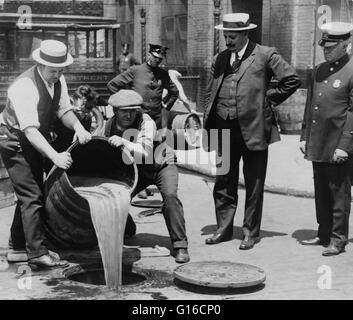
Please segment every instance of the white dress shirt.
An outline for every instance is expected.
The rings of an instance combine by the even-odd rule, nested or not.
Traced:
[[[40,126],[37,108],[39,101],[39,92],[32,79],[24,77],[17,80],[8,88],[8,98],[12,104],[19,124],[8,124],[11,126],[22,131],[28,127],[34,127],[39,128]],[[68,93],[66,81],[63,75],[60,77],[61,87],[61,94],[59,102],[59,108],[57,112],[58,118],[61,118],[67,111],[73,110]],[[50,87],[41,74],[38,69],[40,75],[43,80],[50,95],[53,99],[54,93],[54,84]]]
[[[245,52],[249,42],[249,39],[242,49],[238,52],[238,56],[239,60],[241,60]],[[230,61],[230,62],[231,67],[233,63],[236,59],[236,54],[237,53],[233,52],[232,51]]]

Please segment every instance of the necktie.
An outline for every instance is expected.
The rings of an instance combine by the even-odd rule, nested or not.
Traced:
[[[232,64],[232,69],[234,73],[237,72],[240,66],[241,60],[240,60],[238,52],[235,52],[235,59]]]

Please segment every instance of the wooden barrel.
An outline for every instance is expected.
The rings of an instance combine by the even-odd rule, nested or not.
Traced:
[[[88,201],[76,192],[71,183],[69,178],[75,176],[113,179],[125,184],[130,188],[131,193],[136,186],[138,177],[136,164],[128,151],[121,148],[115,148],[110,145],[107,138],[101,137],[93,137],[89,143],[82,145],[75,143],[69,148],[73,161],[72,165],[67,171],[53,166],[45,182],[45,194],[46,198],[45,207],[45,213],[43,219],[43,224],[48,242],[57,248],[66,249],[89,249],[97,245],[97,240],[90,213]]]
[[[200,147],[201,131],[201,121],[199,116],[195,113],[188,113],[176,111],[171,110],[168,117],[167,126],[168,129],[172,130],[174,138],[174,144],[173,148],[177,150],[186,150],[198,148]]]
[[[6,207],[13,205],[15,202],[15,197],[13,187],[4,164],[0,155],[0,209]]]

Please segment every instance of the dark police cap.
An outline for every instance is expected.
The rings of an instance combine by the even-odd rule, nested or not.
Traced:
[[[160,58],[164,58],[166,56],[167,50],[170,48],[161,45],[151,44],[149,44],[150,47],[149,52],[156,57]]]
[[[323,31],[322,36],[318,44],[323,47],[326,46],[326,47],[333,46],[342,41],[349,39],[351,35],[351,31],[353,30],[353,25],[349,23],[341,22],[330,22],[322,25],[321,27],[322,33]]]
[[[109,97],[108,104],[110,105],[114,108],[123,109],[137,109],[141,108],[141,104],[143,103],[143,99],[140,94],[139,95],[136,91],[127,89],[123,89],[114,94]]]

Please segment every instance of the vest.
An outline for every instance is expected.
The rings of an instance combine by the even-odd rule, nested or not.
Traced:
[[[233,80],[235,76],[229,62],[228,62],[223,81],[218,95],[217,106],[217,114],[225,120],[228,118],[233,119],[237,118],[236,97],[236,88],[235,84]]]
[[[50,133],[52,130],[53,125],[56,114],[59,108],[59,104],[61,95],[61,85],[60,80],[54,84],[54,95],[52,99],[46,87],[44,82],[39,74],[37,67],[34,66],[29,69],[20,75],[15,81],[22,78],[30,78],[33,82],[37,88],[39,95],[39,101],[37,107],[38,117],[40,125],[39,131],[47,140],[51,140]],[[3,112],[3,118],[6,124],[10,127],[13,125],[19,125],[13,106],[9,98]]]

